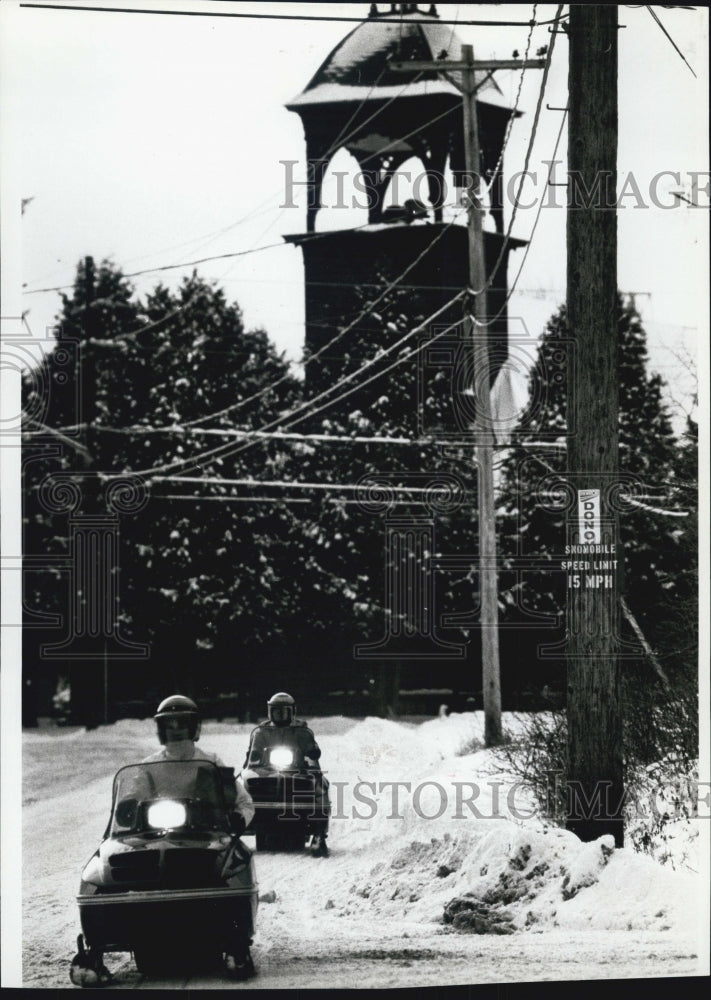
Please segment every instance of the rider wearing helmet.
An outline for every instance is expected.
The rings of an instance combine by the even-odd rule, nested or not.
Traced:
[[[316,741],[313,733],[304,720],[296,718],[296,706],[293,697],[285,692],[278,692],[267,701],[268,719],[256,727],[251,734],[249,749],[243,766],[247,766],[253,750],[258,752],[268,740],[267,734],[269,730],[290,728],[293,732],[291,734],[298,748],[302,753],[307,764],[311,769],[320,770],[318,762],[321,755],[321,751]]]
[[[154,716],[159,740],[162,746],[169,747],[171,751],[158,751],[157,759],[164,759],[169,752],[171,756],[176,756],[180,750],[187,753],[189,748],[182,744],[195,743],[200,739],[201,722],[197,704],[191,699],[183,695],[174,695],[164,699],[160,704]],[[193,746],[188,759],[195,757],[205,759],[205,753]]]
[[[252,732],[243,768],[260,763],[264,757],[265,749],[277,742],[282,742],[280,734],[288,730],[289,742],[294,745],[301,755],[307,768],[313,772],[317,772],[320,785],[326,795],[329,783],[321,771],[319,762],[321,750],[312,731],[304,720],[296,718],[296,706],[294,698],[286,692],[277,692],[267,702],[268,719],[257,726]],[[317,854],[328,855],[326,843],[327,824],[316,837]]]
[[[145,762],[168,760],[186,760],[199,759],[212,761],[220,768],[225,766],[221,759],[214,753],[207,752],[196,746],[200,736],[201,722],[198,706],[192,699],[182,695],[174,695],[162,700],[154,717],[156,722],[158,737],[163,748],[145,759]],[[251,797],[244,787],[241,779],[237,778],[235,810],[242,816],[245,826],[249,825],[254,815],[254,808]]]
[[[146,758],[145,762],[168,760],[209,760],[219,767],[225,767],[224,763],[216,754],[204,751],[195,745],[200,738],[201,722],[198,706],[193,700],[183,695],[174,695],[162,700],[154,717],[162,749]],[[238,978],[246,978],[254,973],[254,969],[249,951],[249,943],[239,939],[236,943],[234,953],[227,956],[227,970]],[[232,808],[242,819],[244,830],[250,823],[255,813],[253,802],[240,777],[235,777],[236,800]]]
[[[159,705],[154,717],[161,749],[143,760],[144,763],[171,760],[185,761],[195,759],[212,761],[217,767],[225,767],[222,761],[216,754],[203,751],[195,745],[200,737],[201,721],[198,706],[192,699],[182,695],[173,695],[163,700]],[[93,947],[91,957],[84,953],[82,943],[72,963],[72,981],[79,985],[105,985],[111,981],[112,977],[108,969],[103,965],[103,951]],[[227,956],[227,969],[235,978],[244,979],[254,974],[254,968],[249,949],[250,942],[240,935],[234,942],[233,953]],[[251,822],[255,811],[251,797],[244,786],[240,777],[235,779],[236,798],[232,808],[241,817],[244,829]]]

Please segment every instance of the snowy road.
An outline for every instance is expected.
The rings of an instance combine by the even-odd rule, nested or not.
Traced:
[[[357,780],[400,781],[406,778],[432,782],[472,773],[483,764],[484,752],[459,756],[475,744],[478,721],[474,715],[435,720],[418,727],[379,720],[313,722],[333,781],[349,782],[332,825],[331,856],[325,860],[297,854],[261,853],[255,857],[260,894],[275,893],[274,903],[260,902],[253,954],[259,973],[245,988],[430,986],[544,980],[700,975],[708,972],[699,954],[698,887],[692,874],[672,871],[630,851],[606,852],[596,845],[583,845],[564,831],[502,819],[474,821],[416,816],[404,795],[399,819],[394,819],[390,790],[372,817],[362,804],[356,812],[347,791]],[[89,733],[26,733],[24,764],[23,866],[24,880],[23,946],[24,986],[72,988],[67,972],[79,927],[75,898],[81,868],[99,842],[107,817],[113,771],[154,747],[151,723],[124,722]],[[463,934],[442,923],[443,904],[463,891],[483,892],[497,913],[507,914],[513,934]],[[144,979],[126,953],[106,956],[117,988],[219,989],[228,985],[221,976],[168,980]],[[202,743],[231,763],[240,764],[249,726],[206,725]]]

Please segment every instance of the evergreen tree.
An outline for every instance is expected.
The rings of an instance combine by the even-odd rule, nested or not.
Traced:
[[[69,557],[68,513],[50,512],[42,502],[40,485],[48,474],[64,471],[81,487],[83,514],[115,473],[137,473],[150,487],[150,500],[144,509],[120,517],[120,625],[125,639],[150,644],[149,665],[122,664],[113,674],[114,697],[125,696],[140,674],[142,689],[160,694],[168,680],[199,691],[200,656],[219,641],[228,651],[240,624],[272,620],[274,600],[265,599],[264,577],[272,538],[280,538],[280,521],[291,531],[291,512],[278,502],[267,508],[225,502],[232,489],[220,487],[221,503],[198,498],[216,495],[210,487],[158,481],[149,473],[235,441],[234,437],[202,436],[191,422],[208,416],[211,428],[248,429],[275,416],[294,399],[299,387],[263,330],[246,331],[238,306],[228,304],[222,292],[193,274],[175,293],[159,287],[141,304],[120,272],[106,261],[96,268],[89,257],[80,264],[72,294],[63,296],[57,347],[25,381],[23,405],[27,415],[24,493],[25,553]],[[31,629],[39,613],[59,613],[68,629],[70,601],[66,571],[53,566],[25,574],[26,627]],[[37,646],[59,636],[40,630],[29,632],[25,648],[26,674],[47,686],[55,670],[53,662],[43,665]],[[206,475],[254,477],[263,470],[259,454],[239,458],[227,456],[203,467]],[[73,665],[78,688],[90,683],[88,671]],[[76,365],[66,365],[67,347],[76,348]],[[60,453],[45,457],[40,449],[49,443]],[[60,661],[55,669],[65,671],[71,666]],[[233,672],[232,688],[243,685]],[[97,509],[105,513],[105,495]]]
[[[548,323],[541,340],[538,359],[529,379],[530,400],[535,401],[535,420],[519,427],[503,462],[499,527],[502,558],[501,588],[503,661],[510,665],[509,686],[538,692],[546,684],[563,691],[564,660],[539,656],[540,648],[561,639],[564,619],[565,581],[559,566],[565,543],[565,507],[548,494],[556,474],[565,472],[566,398],[566,359],[571,348],[564,306]],[[619,467],[622,478],[629,474],[644,485],[631,491],[631,501],[622,501],[619,550],[624,560],[624,594],[627,606],[653,650],[663,639],[659,611],[688,587],[688,571],[682,540],[688,527],[682,518],[671,515],[684,505],[680,501],[679,447],[663,397],[663,382],[657,374],[649,374],[645,332],[635,306],[619,297]],[[515,577],[515,556],[524,554],[548,560],[551,568]],[[536,615],[547,615],[554,626],[530,627]],[[559,447],[536,447],[544,430]],[[637,642],[629,623],[623,618],[623,636]]]
[[[307,481],[356,484],[366,477],[376,477],[392,488],[392,507],[378,510],[357,502],[355,491],[338,491],[320,500],[314,511],[313,550],[326,579],[349,599],[340,620],[329,615],[323,619],[340,651],[334,659],[347,669],[349,686],[365,688],[374,683],[378,694],[376,711],[396,710],[398,687],[431,687],[432,677],[446,670],[446,683],[468,691],[480,689],[480,647],[477,623],[477,496],[472,443],[445,442],[432,429],[453,426],[451,372],[444,368],[424,379],[421,347],[434,336],[428,325],[411,335],[432,310],[431,297],[419,298],[416,288],[387,288],[388,283],[374,260],[374,282],[366,288],[350,289],[341,314],[330,317],[330,330],[347,331],[343,337],[307,365],[307,387],[312,398],[337,383],[340,387],[310,408],[294,428],[351,440],[303,445],[292,475]],[[396,518],[402,526],[432,521],[433,532],[420,556],[409,556],[410,584],[395,551],[388,546],[387,528]],[[417,621],[418,571],[426,560],[456,555],[461,564],[438,571],[428,564],[435,605],[425,610],[435,620],[436,642],[423,635],[429,625],[423,613]],[[418,492],[440,475],[458,484],[459,502],[432,508]],[[408,637],[390,641],[382,657],[354,658],[353,646],[374,643],[399,627]],[[461,316],[462,306],[457,302],[437,329],[446,345],[463,336],[460,325],[445,329]],[[459,661],[446,658],[454,644],[464,647],[465,657]],[[460,616],[442,627],[441,616]]]

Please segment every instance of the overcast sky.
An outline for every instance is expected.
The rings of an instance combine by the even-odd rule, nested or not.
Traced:
[[[284,160],[305,160],[302,122],[283,105],[302,90],[328,53],[354,25],[329,22],[243,19],[21,8],[18,0],[3,0],[3,93],[6,109],[3,144],[13,197],[4,218],[16,224],[22,250],[6,304],[19,305],[36,337],[52,323],[59,301],[57,292],[30,294],[31,290],[71,283],[81,256],[108,257],[127,272],[279,243],[282,235],[304,230],[303,194],[296,208],[284,208]],[[673,354],[682,345],[692,350],[705,318],[707,269],[706,212],[683,205],[667,211],[653,205],[649,186],[660,171],[677,171],[682,182],[664,176],[658,183],[658,199],[671,205],[671,189],[690,189],[692,171],[708,171],[706,144],[708,115],[707,10],[655,10],[698,76],[694,77],[646,9],[620,8],[620,176],[633,172],[647,209],[631,193],[619,215],[619,285],[635,293],[649,333],[655,366],[676,385],[678,364]],[[280,246],[243,257],[200,264],[199,272],[217,280],[242,307],[249,325],[263,325],[290,358],[298,359],[303,342],[303,268],[299,249]],[[510,308],[536,336],[565,293],[565,188],[556,189],[561,208],[544,208]],[[367,16],[368,4],[155,2],[147,0],[139,6],[179,10]],[[504,58],[525,50],[527,27],[456,27],[459,38],[474,45],[475,56]],[[525,114],[514,125],[504,160],[507,177],[522,169],[542,73],[532,70],[524,80],[520,105]],[[562,115],[545,110],[529,167],[538,176],[525,187],[531,201],[540,197]],[[530,19],[532,5],[440,4],[442,19]],[[555,108],[566,105],[568,45],[558,34],[545,101]],[[173,286],[191,269],[135,277],[135,288],[143,293],[161,280]],[[337,228],[361,221],[357,214],[334,210],[322,217],[319,228]],[[514,234],[528,239],[536,213],[534,207],[517,215]],[[499,72],[500,87],[513,104],[519,73]],[[531,52],[552,40],[546,26],[534,30]],[[560,179],[565,176],[566,133],[558,150]],[[538,5],[537,18],[553,17],[555,5]],[[522,251],[511,255],[509,279],[517,273]],[[33,198],[16,219],[19,198]]]

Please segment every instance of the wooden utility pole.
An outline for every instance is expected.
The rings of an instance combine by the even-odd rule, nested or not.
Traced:
[[[568,738],[568,828],[587,841],[612,833],[618,846],[623,844],[622,799],[623,794],[621,706],[620,702],[618,569],[621,565],[615,509],[611,501],[618,481],[618,359],[616,186],[618,34],[616,5],[570,5],[569,29],[569,186],[567,228],[567,315],[575,350],[575,365],[569,369],[567,415],[569,480],[575,500],[570,514],[568,540],[588,547],[572,557],[590,566],[568,592],[567,702]],[[612,572],[598,573],[604,563]]]
[[[84,461],[85,477],[83,487],[83,496],[88,515],[96,515],[100,508],[100,488],[98,483],[96,465],[96,444],[95,423],[98,411],[96,361],[91,342],[96,333],[91,313],[96,291],[96,269],[93,257],[86,255],[84,268],[85,290],[84,313],[84,342],[82,346],[84,361],[81,367],[83,382],[81,389],[85,404],[85,437],[86,457]],[[101,694],[96,677],[96,668],[91,660],[83,667],[84,679],[85,714],[83,720],[87,728],[94,728],[102,718],[105,725],[108,721],[108,668],[105,643],[104,641],[102,664],[102,687]],[[102,596],[83,592],[82,597],[85,621],[88,617],[91,603]],[[101,709],[98,703],[101,696]],[[75,587],[80,584],[75,580]],[[82,587],[87,583],[82,580]]]
[[[464,134],[465,168],[468,186],[468,223],[469,287],[475,292],[473,324],[469,314],[470,307],[465,297],[465,329],[476,350],[477,364],[484,373],[479,382],[483,390],[476,398],[475,433],[475,454],[478,471],[479,564],[483,704],[485,716],[485,746],[498,745],[502,739],[500,668],[498,632],[498,578],[493,471],[493,448],[495,443],[493,433],[490,391],[490,367],[488,345],[486,271],[483,226],[483,209],[479,194],[481,175],[473,46],[462,44],[461,55],[466,67],[463,72]]]
[[[479,70],[544,68],[545,60],[488,60],[475,62],[472,45],[462,45],[460,61],[411,61],[391,64],[394,69],[402,71],[458,71],[462,73],[465,170],[468,190],[468,226],[469,286],[474,294],[474,323],[471,318],[471,307],[465,296],[465,330],[475,353],[474,375],[482,389],[476,398],[475,431],[475,454],[478,471],[478,511],[480,606],[483,700],[485,719],[485,743],[488,748],[502,741],[498,616],[498,582],[493,463],[494,440],[490,392],[490,366],[488,344],[487,284],[483,222],[484,211],[479,194],[481,174],[475,74]]]

